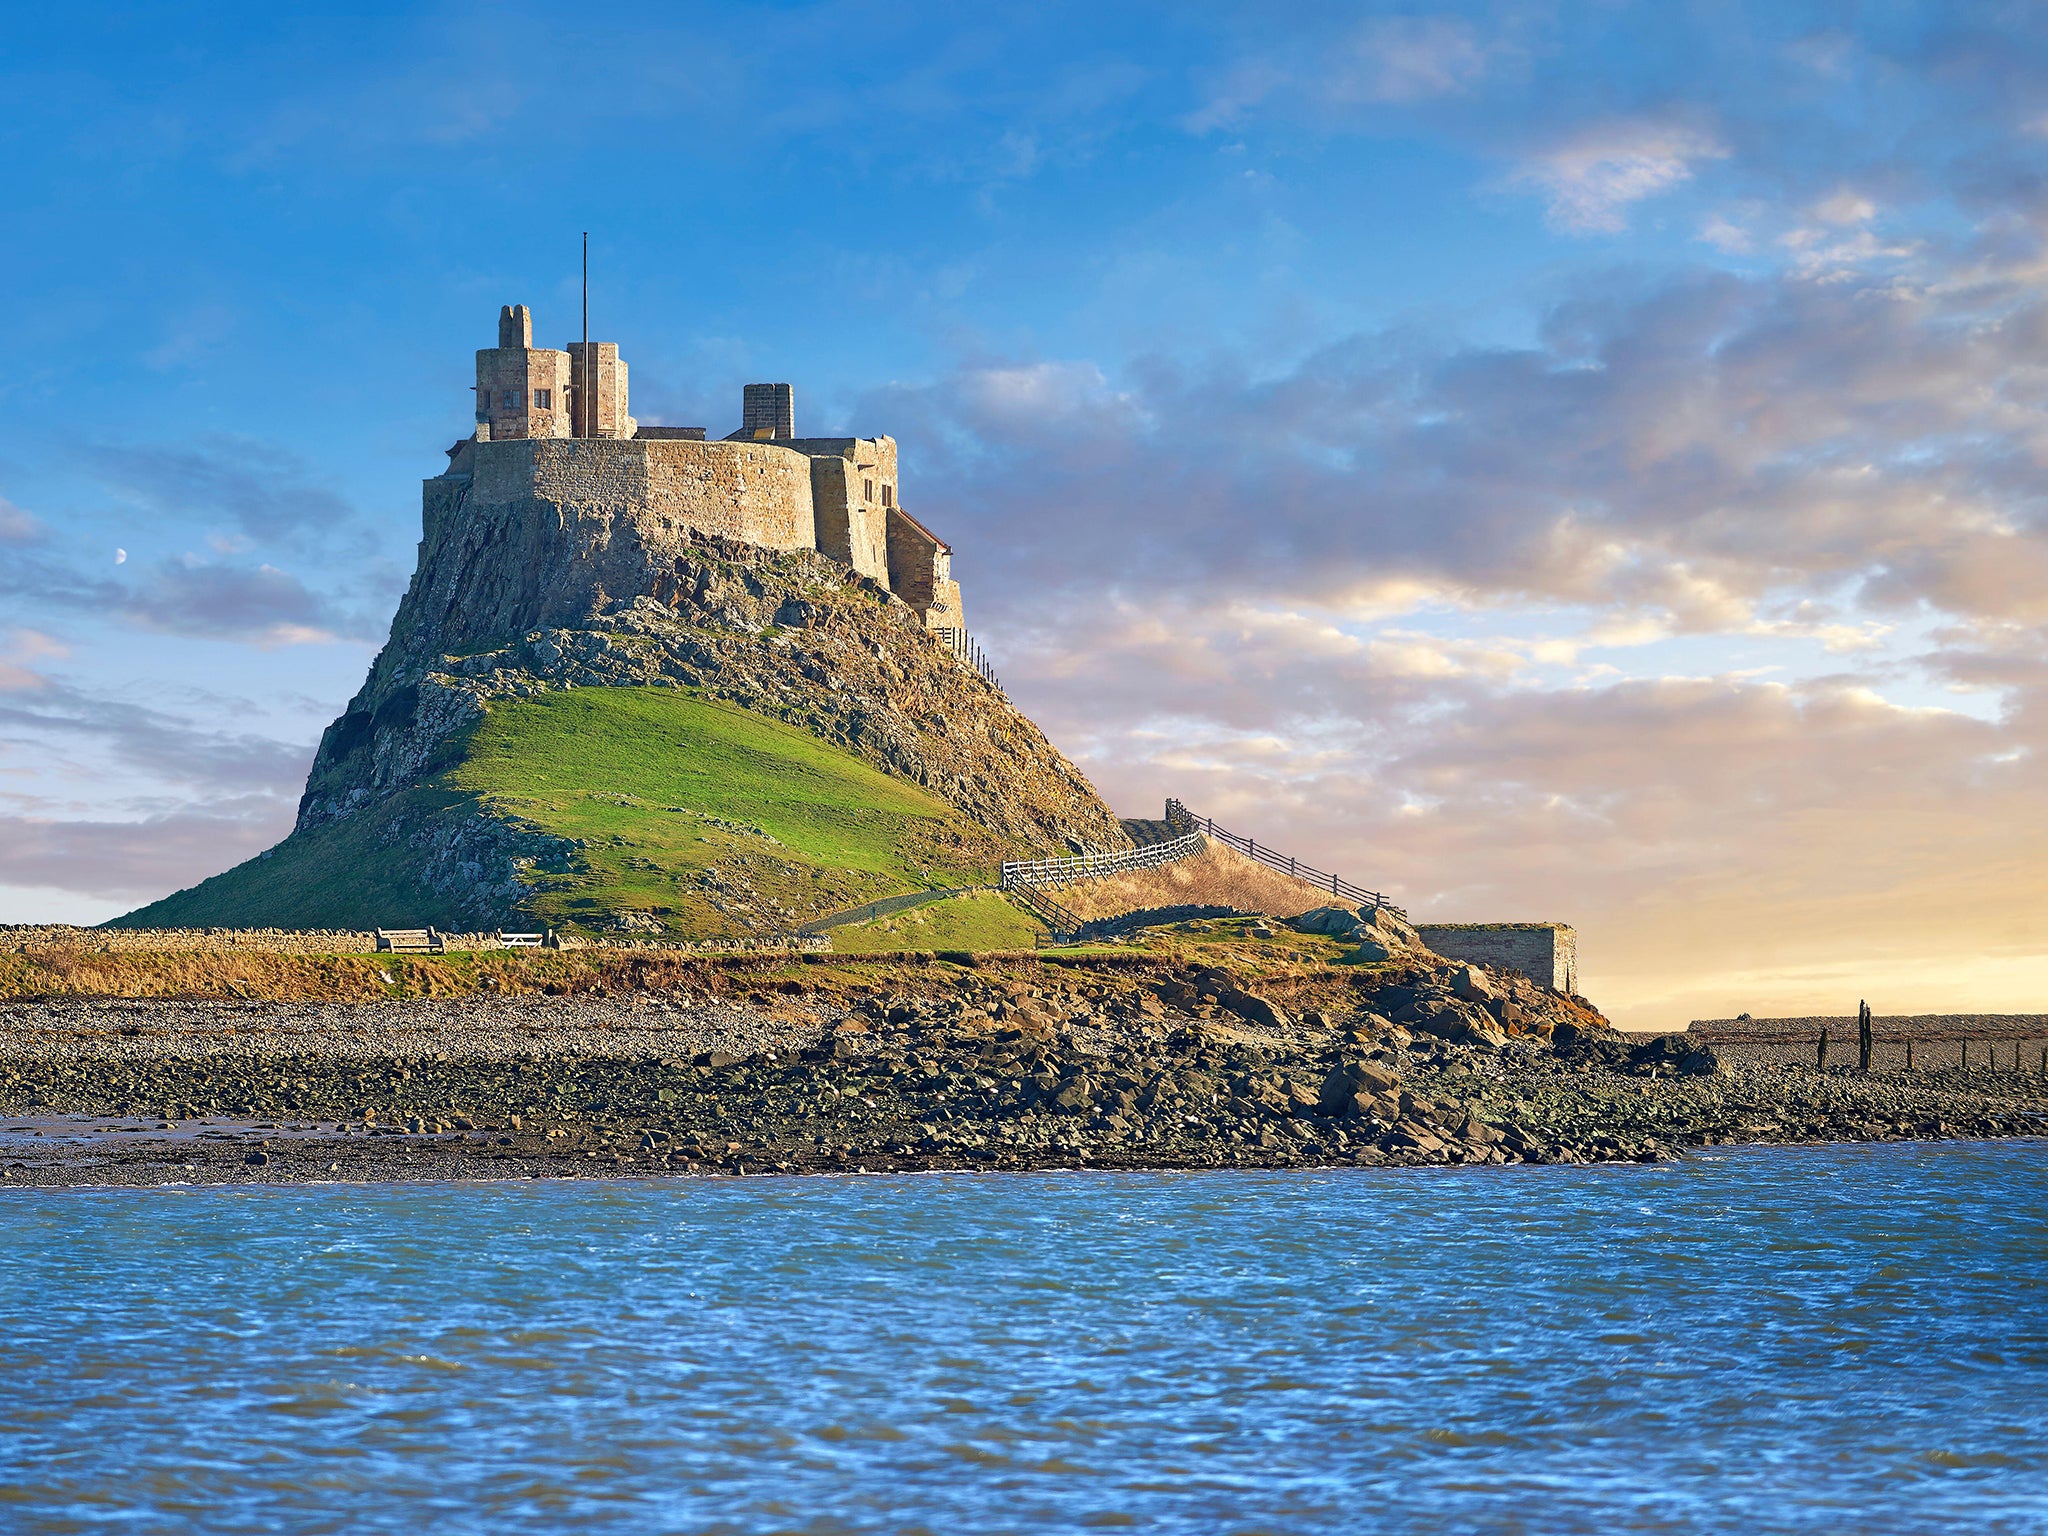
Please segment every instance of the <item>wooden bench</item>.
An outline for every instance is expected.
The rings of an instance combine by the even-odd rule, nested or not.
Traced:
[[[376,930],[376,952],[407,953],[441,953],[445,951],[445,937],[430,927],[416,930]]]
[[[552,935],[542,932],[520,933],[506,932],[501,930],[496,935],[496,940],[501,947],[542,947]]]

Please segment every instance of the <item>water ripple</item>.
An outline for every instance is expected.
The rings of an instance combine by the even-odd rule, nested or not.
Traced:
[[[1157,1532],[2040,1532],[2048,1529],[2048,1168],[2039,1143],[1722,1151],[1677,1166],[1442,1172],[956,1177],[11,1193],[0,1196],[0,1528],[31,1533],[122,1527],[158,1532],[1034,1532],[1128,1528]]]

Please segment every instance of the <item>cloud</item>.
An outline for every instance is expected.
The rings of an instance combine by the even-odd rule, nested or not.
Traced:
[[[307,587],[299,577],[269,564],[246,565],[204,560],[194,556],[156,561],[144,566],[122,565],[126,580],[114,580],[86,575],[68,562],[44,553],[0,547],[0,595],[52,610],[115,618],[154,632],[250,644],[263,648],[376,637],[378,622]]]
[[[1492,49],[1469,22],[1453,17],[1394,17],[1374,20],[1361,26],[1340,58],[1326,87],[1333,100],[1384,103],[1405,103],[1458,94],[1473,87],[1485,74]]]
[[[86,746],[162,785],[196,788],[209,792],[256,792],[295,800],[312,758],[312,746],[281,742],[269,737],[205,727],[164,711],[112,699],[45,679],[29,697],[0,695],[0,737],[16,745],[34,739]]]
[[[144,628],[198,638],[243,641],[267,649],[299,644],[322,643],[362,632],[358,620],[307,588],[298,578],[267,564],[251,567],[165,559],[144,571],[140,582],[124,596],[121,615]]]
[[[1475,605],[1537,601],[1600,606],[1683,633],[1743,633],[1772,618],[1773,593],[1811,599],[1835,590],[1866,611],[1838,621],[1889,623],[1917,603],[1976,618],[2048,619],[2048,498],[2038,466],[2048,454],[2048,414],[2035,360],[2048,340],[2048,316],[2024,271],[1954,287],[1808,283],[1795,276],[1692,272],[1655,282],[1619,275],[1560,298],[1528,347],[1477,347],[1406,331],[1335,339],[1281,372],[1221,355],[1200,364],[1141,357],[1115,373],[1095,360],[975,364],[929,386],[881,391],[861,407],[866,419],[889,420],[920,473],[920,515],[954,541],[970,585],[977,569],[1014,571],[1033,601],[1181,591],[1336,609],[1394,590]]]
[[[1627,228],[1626,213],[1633,204],[1664,194],[1692,179],[1699,162],[1726,158],[1730,151],[1711,135],[1693,127],[1652,122],[1612,122],[1585,129],[1567,141],[1532,158],[1510,177],[1511,182],[1536,188],[1548,198],[1548,217],[1553,226],[1572,233],[1617,233]]]
[[[40,541],[46,537],[47,531],[41,522],[3,497],[0,497],[0,544],[27,544]]]
[[[258,853],[290,832],[293,814],[289,805],[265,795],[217,799],[141,820],[72,820],[0,815],[0,885],[44,888],[103,900],[140,904],[186,887]]]
[[[42,689],[48,686],[48,679],[33,669],[32,663],[44,658],[62,658],[69,654],[68,646],[33,629],[18,628],[12,631],[4,648],[0,650],[0,693]]]
[[[87,467],[106,487],[127,502],[154,515],[228,526],[257,543],[298,545],[331,542],[339,535],[361,536],[354,510],[341,496],[317,484],[309,467],[296,455],[259,440],[221,434],[193,446],[98,444],[86,454]]]

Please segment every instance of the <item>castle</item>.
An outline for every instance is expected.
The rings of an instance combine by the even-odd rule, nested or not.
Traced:
[[[891,438],[800,438],[795,434],[793,388],[787,383],[745,385],[740,431],[712,441],[704,428],[640,426],[629,413],[628,369],[614,343],[575,343],[561,350],[534,347],[529,308],[508,304],[499,316],[498,346],[476,352],[475,433],[449,450],[450,467],[423,485],[424,536],[433,545],[464,507],[505,508],[530,520],[588,529],[594,520],[643,545],[687,543],[693,535],[715,535],[777,549],[814,549],[869,577],[914,609],[930,630],[965,630],[959,587],[950,574],[951,549],[899,505],[896,441]]]

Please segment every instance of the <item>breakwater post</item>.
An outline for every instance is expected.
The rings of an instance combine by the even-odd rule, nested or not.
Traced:
[[[1868,1073],[1871,1065],[1873,1034],[1872,1012],[1867,1001],[1859,1001],[1858,1028],[1859,1072]]]
[[[1829,1038],[1827,1027],[1823,1025],[1820,1031],[1817,1049],[1816,1064],[1816,1071],[1824,1072]]]
[[[1905,1042],[1905,1069],[1911,1072],[1914,1068],[1914,1044],[1910,1035]]]

